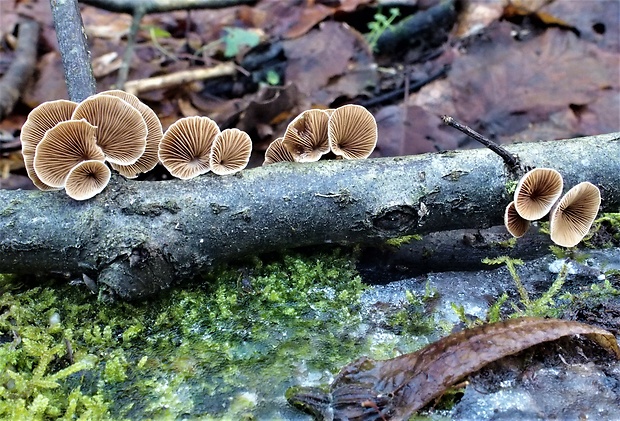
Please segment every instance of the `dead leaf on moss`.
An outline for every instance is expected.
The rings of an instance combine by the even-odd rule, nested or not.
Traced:
[[[620,359],[620,349],[613,334],[603,329],[574,321],[526,317],[480,326],[449,335],[416,352],[399,356],[389,360],[377,361],[363,357],[344,367],[333,381],[328,392],[315,388],[294,388],[287,390],[287,400],[292,404],[312,414],[318,419],[380,420],[407,420],[416,412],[446,392],[449,388],[486,365],[503,357],[517,353],[534,345],[573,335],[584,335]]]

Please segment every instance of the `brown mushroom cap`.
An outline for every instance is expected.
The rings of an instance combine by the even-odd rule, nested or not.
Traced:
[[[58,100],[43,103],[30,112],[26,121],[22,127],[21,132],[22,153],[26,169],[29,176],[35,186],[42,190],[56,190],[58,189],[47,185],[40,180],[36,174],[33,164],[36,147],[43,137],[46,131],[62,121],[70,120],[73,112],[78,104],[74,102],[65,100]]]
[[[561,194],[563,189],[563,179],[559,172],[550,168],[537,168],[528,172],[522,177],[517,186],[514,195],[515,208],[521,217],[530,221],[537,220],[545,216],[551,209]]]
[[[172,124],[164,134],[159,146],[159,158],[162,163],[175,178],[188,179],[210,171],[210,161],[211,147],[215,138],[220,132],[216,122],[207,117],[185,117]]]
[[[94,95],[85,100],[77,106],[72,116],[73,120],[85,119],[97,128],[96,138],[97,144],[103,151],[108,162],[123,165],[134,164],[142,155],[145,151],[146,146],[147,126],[140,112],[127,102],[115,96],[107,95]]]
[[[514,201],[507,206],[505,211],[504,218],[505,225],[508,231],[512,236],[517,238],[521,237],[529,230],[531,223],[527,220],[521,217],[516,210],[515,205],[514,207]]]
[[[327,133],[329,115],[325,111],[317,109],[313,109],[304,111],[293,120],[287,127],[283,140],[283,144],[294,158],[298,162],[312,162],[317,161],[325,154],[329,152],[329,145]]]
[[[600,191],[596,186],[588,182],[582,182],[570,189],[562,198],[551,212],[550,223],[550,234],[552,241],[561,246],[566,247],[572,247],[576,245],[587,235],[592,224],[598,212],[601,201]]]
[[[107,165],[102,161],[94,160],[88,160],[80,163],[71,169],[66,179],[65,190],[70,197],[76,200],[85,200],[91,198],[101,192],[108,184],[111,176],[111,172]]]
[[[138,174],[147,172],[153,169],[159,161],[158,152],[159,143],[162,139],[163,133],[161,122],[154,111],[148,106],[139,100],[136,96],[121,90],[110,90],[99,93],[98,95],[110,95],[118,97],[124,100],[138,110],[146,122],[147,128],[146,146],[143,154],[134,164],[126,165],[121,165],[113,163],[110,165],[122,175],[128,178],[135,178]]]
[[[230,129],[226,129],[217,135],[212,144],[210,159],[210,165],[211,169],[215,174],[224,175],[236,173],[246,167],[249,161],[252,149],[252,141],[249,135],[245,132],[235,128]]]
[[[295,160],[293,156],[283,144],[283,137],[279,137],[270,143],[265,153],[265,159],[262,165],[268,165],[273,164],[279,162],[294,162]]]
[[[48,130],[37,146],[33,163],[35,172],[42,182],[50,186],[59,188],[64,186],[67,177],[71,169],[81,162],[87,160],[96,160],[103,161],[105,157],[104,153],[96,144],[95,136],[96,128],[85,120],[70,120],[59,123],[53,128]]]
[[[364,107],[357,105],[345,105],[336,109],[331,115],[329,119],[328,131],[329,143],[332,152],[347,159],[363,159],[368,157],[372,152],[376,146],[378,134],[376,121],[373,115]]]

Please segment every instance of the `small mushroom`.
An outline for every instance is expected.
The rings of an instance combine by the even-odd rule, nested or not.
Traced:
[[[172,124],[164,134],[159,146],[159,159],[169,172],[175,177],[182,179],[189,179],[210,171],[210,157],[213,141],[220,131],[215,121],[207,117],[185,117]]]
[[[557,171],[550,168],[537,168],[528,172],[522,177],[517,186],[514,195],[515,208],[521,217],[530,221],[537,220],[545,216],[551,209],[561,194],[563,189],[563,180],[561,174]]]
[[[115,96],[107,95],[95,95],[86,99],[77,106],[72,116],[73,120],[85,119],[97,128],[96,136],[97,144],[103,151],[108,162],[123,165],[133,164],[145,153],[147,133],[147,125],[140,112],[127,102]]]
[[[357,105],[345,105],[336,109],[329,118],[328,131],[329,145],[333,153],[346,159],[363,159],[368,157],[372,152],[376,146],[378,134],[376,121],[373,115],[364,107]]]
[[[265,159],[262,166],[273,164],[279,162],[294,162],[295,160],[293,156],[289,151],[283,144],[283,137],[279,137],[270,143],[265,152]]]
[[[317,161],[325,154],[329,152],[329,145],[327,132],[328,128],[329,115],[325,111],[317,109],[311,109],[303,112],[299,115],[289,124],[283,137],[283,144],[294,158],[298,162],[312,162]]]
[[[504,218],[505,225],[508,231],[512,236],[517,238],[521,237],[529,230],[531,223],[527,220],[521,217],[516,210],[515,205],[514,207],[514,201],[507,206],[505,211]]]
[[[58,189],[47,185],[40,180],[36,174],[33,164],[36,147],[43,137],[46,131],[50,129],[62,121],[70,120],[73,112],[78,104],[74,102],[65,100],[59,100],[45,102],[35,108],[30,112],[26,121],[22,127],[21,132],[22,153],[27,173],[33,184],[41,190],[56,190]]]
[[[111,172],[107,165],[102,161],[94,160],[88,160],[80,163],[71,169],[66,179],[65,190],[70,197],[76,200],[85,200],[91,198],[101,192],[108,184],[111,176]]]
[[[552,241],[561,246],[566,247],[572,247],[578,244],[588,233],[591,226],[595,219],[599,209],[601,201],[600,191],[596,186],[589,182],[582,182],[573,187],[563,196],[555,207],[551,212],[550,221],[550,234]]]
[[[48,130],[36,148],[33,166],[36,173],[42,182],[52,187],[60,188],[64,187],[66,179],[71,169],[81,162],[88,160],[104,161],[105,156],[101,148],[97,146],[95,137],[96,127],[84,120],[70,120],[59,123],[54,127]]]
[[[158,147],[163,135],[162,125],[155,112],[148,106],[139,100],[136,96],[121,90],[110,90],[99,93],[98,95],[109,95],[121,98],[138,110],[146,122],[147,128],[146,146],[143,154],[134,164],[126,165],[121,165],[113,163],[110,165],[122,175],[128,178],[135,178],[141,173],[145,173],[153,169],[159,161],[158,154]]]
[[[252,141],[249,135],[245,132],[235,128],[224,130],[215,137],[211,148],[210,163],[211,170],[216,174],[221,175],[233,174],[241,170],[246,167],[249,161],[252,149]]]

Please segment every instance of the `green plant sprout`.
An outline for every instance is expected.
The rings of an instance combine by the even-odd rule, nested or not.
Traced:
[[[374,16],[374,21],[368,23],[368,28],[370,31],[366,36],[367,41],[372,50],[376,51],[377,47],[377,43],[382,34],[391,27],[395,19],[400,16],[400,10],[397,8],[389,8],[390,17],[384,15],[380,8]]]

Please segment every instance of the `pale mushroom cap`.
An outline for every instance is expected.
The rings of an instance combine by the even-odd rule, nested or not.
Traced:
[[[329,145],[327,132],[328,128],[329,114],[322,110],[316,109],[304,111],[299,115],[289,124],[283,137],[283,144],[294,158],[298,162],[312,162],[317,161],[325,154],[329,152]]]
[[[112,95],[95,95],[88,98],[78,105],[71,118],[75,120],[84,119],[97,127],[96,137],[98,146],[103,150],[107,161],[117,164],[124,165],[134,164],[146,150],[147,126],[144,119],[138,110],[122,99]]]
[[[71,169],[81,162],[88,160],[96,160],[103,161],[105,156],[101,148],[97,146],[95,138],[96,128],[85,120],[69,120],[58,124],[47,132],[37,146],[33,163],[35,172],[42,182],[53,187],[64,187],[66,179]]]
[[[249,135],[245,132],[235,128],[223,130],[214,140],[211,148],[210,163],[211,170],[216,174],[221,175],[233,174],[240,171],[246,167],[249,161],[252,150],[252,141]]]
[[[551,209],[562,193],[563,187],[563,179],[559,172],[553,169],[547,168],[537,168],[528,172],[522,177],[517,186],[514,195],[514,199],[516,211],[525,219],[530,221],[537,220],[545,216]]]
[[[516,210],[515,205],[514,207],[514,201],[507,206],[505,211],[504,218],[505,225],[508,231],[512,236],[517,238],[521,237],[529,230],[531,223],[527,220],[521,217]]]
[[[155,112],[148,106],[139,100],[136,96],[121,90],[111,90],[99,93],[98,95],[110,95],[118,97],[124,100],[138,110],[146,122],[147,130],[146,146],[143,155],[133,164],[127,165],[111,164],[114,169],[127,178],[135,178],[138,174],[147,172],[153,169],[159,161],[158,152],[158,147],[163,135],[162,125]]]
[[[189,179],[210,171],[210,161],[211,147],[215,138],[220,132],[219,128],[213,120],[207,117],[185,117],[172,124],[164,134],[159,146],[159,159],[169,172],[175,177],[183,179]]]
[[[600,191],[596,186],[588,182],[582,182],[570,189],[562,198],[551,212],[550,223],[550,234],[552,241],[561,246],[566,247],[572,247],[578,244],[588,233],[591,226],[595,219],[599,209],[601,201]]]
[[[101,192],[108,185],[111,175],[111,171],[103,161],[92,160],[88,160],[80,163],[71,169],[66,179],[65,190],[70,197],[76,200],[85,200],[91,198]]]
[[[378,136],[376,120],[372,114],[362,106],[356,105],[345,105],[336,109],[331,115],[329,119],[328,134],[330,147],[333,153],[348,159],[363,159],[368,157],[373,151],[376,145]]]
[[[42,190],[55,190],[59,189],[47,185],[40,180],[34,170],[33,163],[36,147],[43,137],[46,131],[62,121],[70,120],[73,112],[78,104],[74,102],[65,100],[44,102],[30,112],[26,121],[22,127],[21,132],[22,153],[26,169],[29,177],[35,186]]]
[[[283,137],[279,137],[270,143],[265,153],[265,159],[262,166],[273,164],[279,162],[294,162],[295,160],[293,156],[283,144]]]

